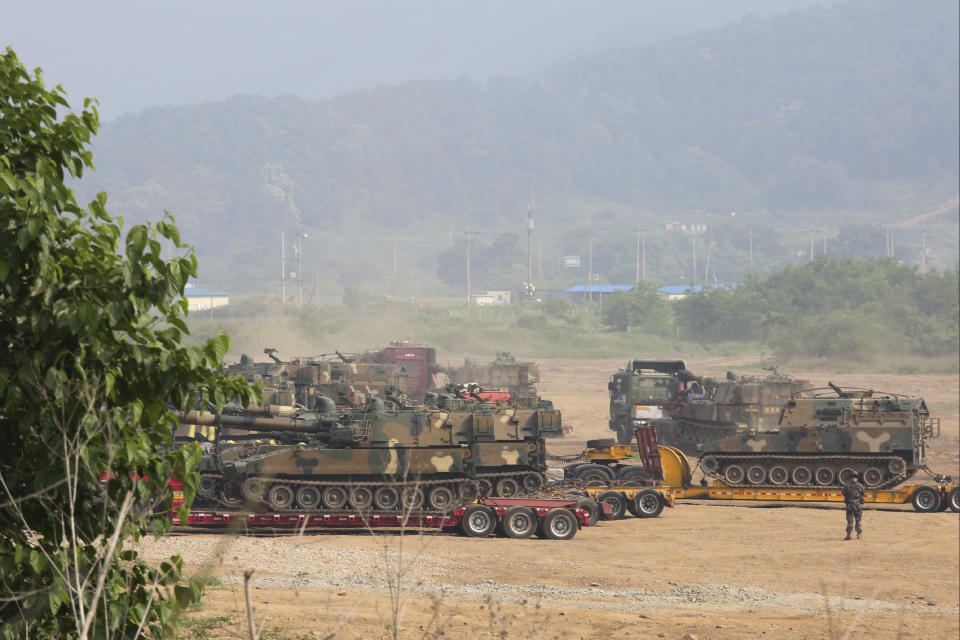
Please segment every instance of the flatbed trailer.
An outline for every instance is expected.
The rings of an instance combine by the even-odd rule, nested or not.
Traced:
[[[574,537],[580,528],[589,525],[590,515],[586,509],[578,507],[576,499],[536,498],[483,498],[472,504],[456,507],[447,512],[416,511],[370,511],[364,512],[323,510],[270,512],[205,509],[191,510],[185,521],[174,511],[183,501],[182,489],[174,481],[174,510],[169,513],[174,526],[212,528],[220,530],[226,528],[271,528],[302,529],[319,527],[328,528],[362,528],[367,529],[391,527],[435,528],[460,533],[469,537],[487,537],[494,533],[500,536],[522,539],[534,536],[556,540],[568,540]]]
[[[699,499],[704,500],[738,500],[784,502],[843,502],[842,490],[836,487],[814,488],[767,488],[731,487],[718,480],[706,486],[692,486],[692,470],[684,453],[673,447],[657,444],[655,431],[651,424],[636,428],[637,445],[614,445],[588,451],[586,457],[594,463],[611,462],[632,458],[641,460],[650,477],[648,490],[658,492],[667,500]],[[870,504],[911,504],[916,511],[926,513],[948,510],[960,512],[960,486],[950,479],[942,480],[933,479],[927,484],[909,484],[889,489],[865,490],[864,502]],[[619,494],[627,502],[625,506],[630,507],[629,501],[638,499],[640,488],[613,485],[602,487],[588,487],[583,490],[593,499],[610,504],[617,513],[620,499],[610,494]],[[616,517],[621,517],[624,513],[621,509]]]

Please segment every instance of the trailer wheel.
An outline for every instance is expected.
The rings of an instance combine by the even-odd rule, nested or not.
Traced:
[[[577,472],[579,468],[585,465],[591,463],[581,462],[575,462],[566,465],[563,467],[564,473],[564,478],[575,479],[577,476]]]
[[[533,536],[537,528],[537,518],[534,512],[530,508],[521,506],[515,506],[507,509],[501,522],[500,527],[506,537],[517,539],[525,539]]]
[[[627,502],[622,493],[615,491],[606,491],[598,496],[597,501],[602,504],[607,504],[611,506],[612,512],[608,519],[615,520],[624,518],[627,507]],[[601,517],[605,517],[605,514],[601,513]]]
[[[588,526],[594,526],[601,517],[602,511],[597,501],[590,498],[581,498],[577,500],[577,508],[585,509],[589,513]]]
[[[588,449],[599,448],[605,448],[613,446],[616,444],[614,439],[608,438],[603,439],[594,439],[586,441],[586,446]]]
[[[484,505],[475,504],[468,506],[460,523],[461,530],[467,537],[488,537],[493,531],[497,523],[496,519],[492,510],[488,507]]]
[[[576,535],[578,523],[576,516],[567,509],[561,507],[553,509],[546,514],[539,523],[538,530],[538,534],[544,538],[554,540],[568,540],[572,538]]]
[[[922,513],[927,513],[936,512],[940,506],[941,498],[939,493],[935,488],[927,486],[922,486],[915,491],[912,498],[912,504],[915,510]]]
[[[955,487],[948,493],[947,500],[949,509],[954,512],[960,512],[960,487]]]
[[[602,486],[608,484],[612,479],[613,475],[609,469],[602,465],[594,463],[590,463],[580,467],[577,471],[577,478],[586,484],[589,482],[601,482]]]
[[[634,500],[637,516],[643,518],[651,518],[659,516],[664,507],[664,502],[659,492],[652,489],[646,489],[635,496]]]

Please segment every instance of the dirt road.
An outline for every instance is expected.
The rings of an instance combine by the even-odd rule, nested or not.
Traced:
[[[252,598],[266,638],[392,638],[398,574],[403,608],[398,637],[497,638],[946,638],[959,636],[958,557],[960,519],[953,513],[917,514],[908,507],[866,508],[864,540],[842,542],[845,523],[840,505],[774,507],[682,502],[656,519],[612,521],[582,530],[571,542],[468,539],[445,534],[307,533],[303,536],[184,534],[145,544],[145,552],[154,559],[180,552],[189,569],[217,576],[200,610],[189,613],[189,630],[198,638],[246,638],[242,572],[253,568]],[[587,438],[608,437],[606,381],[620,361],[541,360],[542,395],[553,400],[576,431],[555,448],[558,454],[579,451]],[[839,384],[923,394],[942,420],[943,435],[932,443],[931,466],[938,472],[958,475],[957,400],[959,393],[957,376],[867,376],[790,372],[822,385],[828,378]],[[696,371],[716,376],[737,362],[690,362]]]

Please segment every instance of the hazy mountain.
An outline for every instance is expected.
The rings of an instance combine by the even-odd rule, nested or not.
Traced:
[[[800,11],[768,19],[748,18],[721,28],[562,62],[528,76],[414,81],[352,92],[319,102],[296,97],[267,98],[244,96],[190,106],[156,107],[106,123],[94,145],[97,173],[83,183],[83,193],[104,187],[111,196],[111,210],[136,221],[168,209],[176,215],[186,238],[198,246],[208,273],[235,290],[264,288],[279,268],[279,230],[292,230],[297,212],[313,235],[309,268],[323,273],[324,286],[376,281],[390,267],[389,238],[398,233],[423,240],[407,263],[431,272],[436,254],[449,247],[451,229],[523,232],[523,210],[534,197],[542,225],[555,231],[579,225],[653,223],[694,211],[763,212],[767,225],[786,212],[868,211],[875,223],[953,196],[958,178],[958,5],[937,0],[910,2],[872,0]],[[835,229],[851,220],[830,216]]]

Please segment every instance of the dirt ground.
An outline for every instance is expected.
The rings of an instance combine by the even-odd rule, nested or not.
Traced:
[[[471,539],[435,532],[421,534],[330,532],[235,534],[181,533],[144,546],[148,558],[182,553],[188,569],[216,576],[199,610],[189,613],[187,630],[195,638],[247,638],[243,573],[251,569],[253,616],[266,638],[394,638],[394,621],[400,619],[396,637],[407,638],[861,638],[957,638],[959,633],[960,520],[955,513],[918,514],[908,506],[866,507],[864,514],[864,540],[844,542],[845,515],[840,505],[777,506],[681,501],[656,519],[629,518],[582,529],[572,541]],[[553,400],[575,431],[550,449],[558,455],[579,452],[588,438],[608,437],[606,382],[622,361],[540,360],[542,396]],[[929,464],[936,472],[959,476],[958,376],[826,375],[822,372],[790,371],[821,386],[829,379],[837,384],[923,395],[941,422],[942,436],[930,442]],[[697,373],[718,376],[739,364],[726,360],[688,362]],[[393,615],[398,600],[403,615]]]

